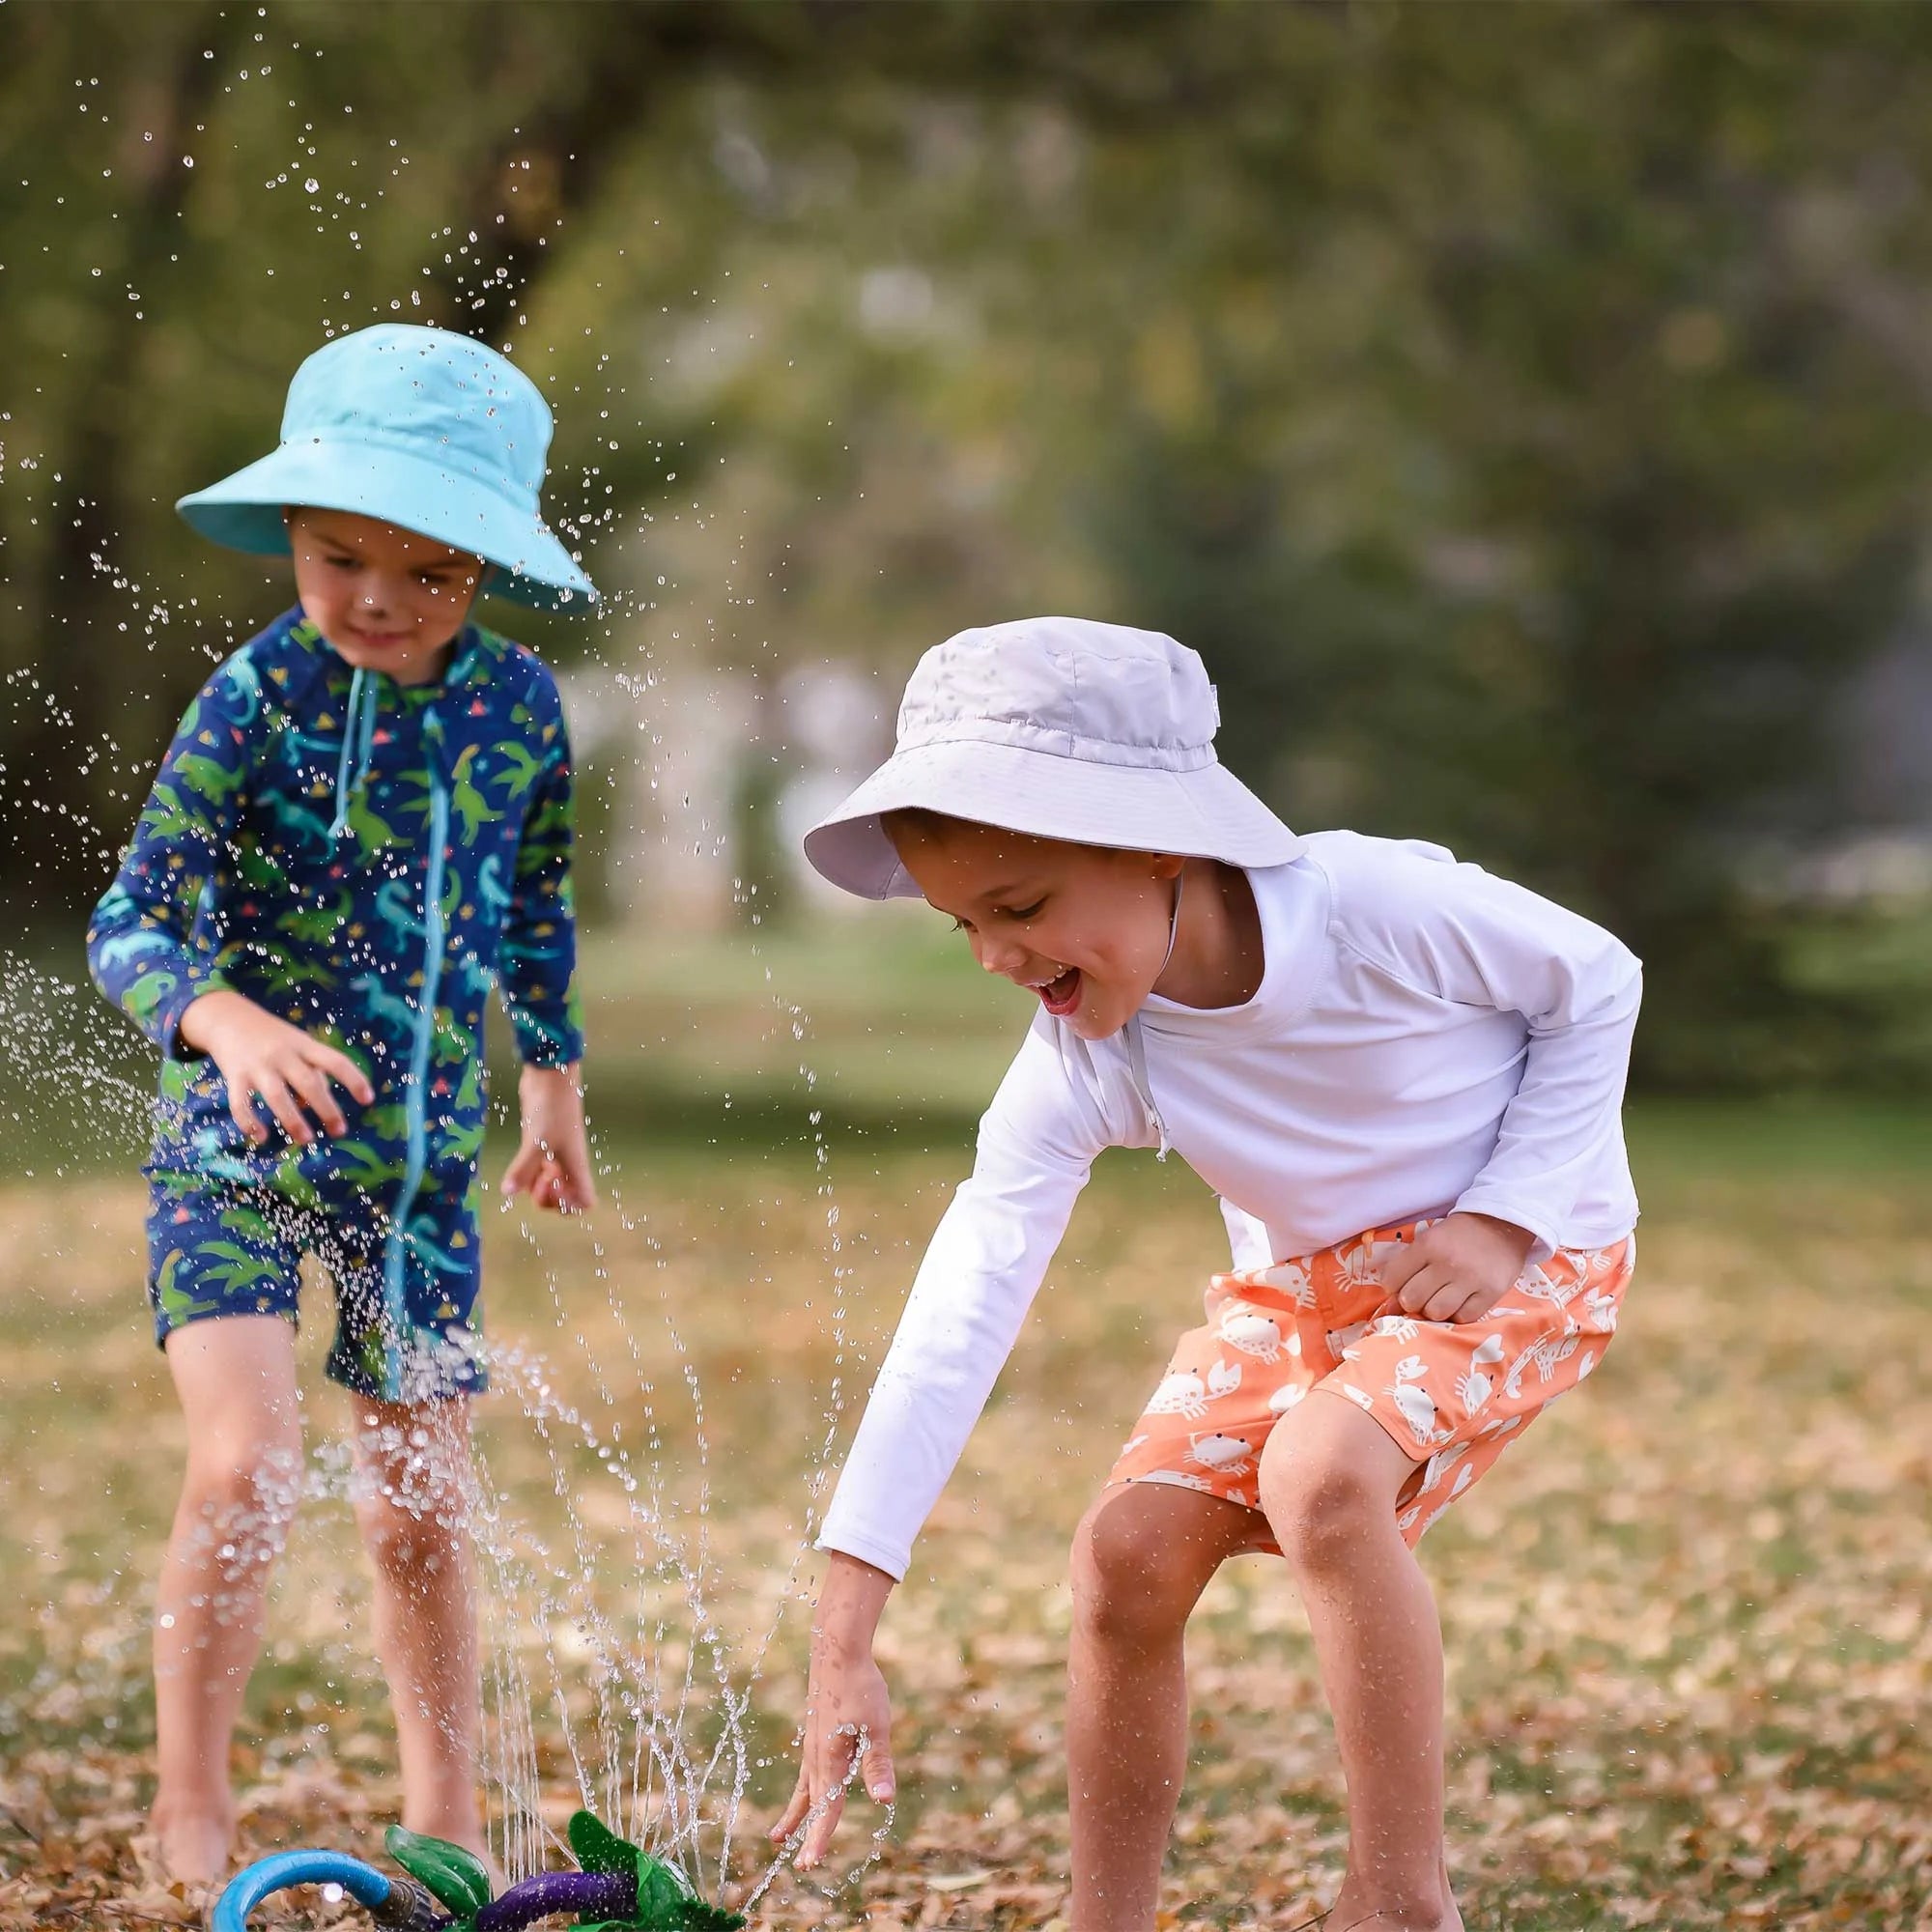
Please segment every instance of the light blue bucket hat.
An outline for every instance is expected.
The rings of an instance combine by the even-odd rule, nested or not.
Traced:
[[[338,337],[304,359],[290,384],[278,449],[211,487],[180,498],[176,509],[198,532],[226,547],[257,554],[289,554],[284,506],[302,506],[362,514],[411,530],[486,560],[484,589],[541,610],[594,604],[595,586],[540,518],[539,496],[552,431],[552,413],[531,379],[487,346],[454,332],[408,325],[382,325]]]

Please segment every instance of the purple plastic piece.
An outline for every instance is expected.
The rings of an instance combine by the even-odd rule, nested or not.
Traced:
[[[476,1932],[515,1932],[554,1914],[571,1913],[582,1918],[625,1917],[636,1913],[638,1886],[634,1875],[564,1871],[540,1873],[516,1883],[479,1911],[475,1918]]]

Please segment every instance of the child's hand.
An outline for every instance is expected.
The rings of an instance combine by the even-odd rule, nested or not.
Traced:
[[[1520,1277],[1535,1237],[1529,1231],[1483,1214],[1455,1213],[1426,1229],[1411,1241],[1401,1243],[1381,1261],[1380,1277],[1406,1314],[1433,1321],[1466,1322],[1482,1320]]]
[[[890,1744],[891,1712],[887,1688],[870,1648],[879,1614],[894,1585],[890,1576],[849,1555],[833,1553],[813,1628],[800,1774],[792,1799],[769,1836],[780,1844],[805,1827],[805,1836],[794,1862],[801,1869],[812,1869],[824,1861],[842,1812],[845,1791],[856,1770],[874,1804],[890,1804],[896,1791]]]
[[[198,996],[184,1011],[178,1032],[182,1042],[206,1054],[219,1069],[228,1091],[230,1114],[248,1140],[259,1147],[270,1133],[253,1102],[259,1096],[294,1144],[309,1145],[317,1136],[309,1116],[330,1136],[344,1135],[348,1127],[329,1082],[336,1082],[366,1106],[374,1100],[373,1089],[364,1074],[347,1055],[271,1013],[237,991],[218,988]]]
[[[504,1174],[500,1191],[506,1200],[526,1189],[535,1208],[562,1212],[586,1211],[596,1205],[596,1192],[583,1116],[580,1070],[575,1064],[557,1067],[525,1066],[519,1082],[523,1144]]]

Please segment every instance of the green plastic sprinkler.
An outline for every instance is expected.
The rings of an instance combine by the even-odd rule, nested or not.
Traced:
[[[407,1876],[396,1880],[361,1861],[324,1850],[300,1850],[273,1855],[249,1866],[227,1885],[215,1907],[213,1932],[246,1932],[248,1914],[270,1893],[298,1885],[337,1884],[365,1908],[384,1932],[515,1932],[547,1918],[567,1916],[580,1932],[738,1932],[746,1918],[696,1897],[674,1868],[617,1836],[585,1810],[571,1817],[566,1833],[580,1870],[533,1874],[494,1897],[488,1869],[474,1854],[458,1845],[391,1826],[384,1840],[389,1856]]]

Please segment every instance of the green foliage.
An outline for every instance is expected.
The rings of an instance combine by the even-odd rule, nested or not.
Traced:
[[[1932,1055],[1894,980],[1812,971],[1802,919],[1745,890],[1745,875],[1844,823],[1839,696],[1916,611],[1932,374],[1920,323],[1932,263],[1932,14],[1921,9],[1518,9],[1503,32],[1470,32],[1466,9],[1085,4],[866,9],[821,0],[582,8],[29,4],[13,7],[0,128],[11,356],[0,490],[0,670],[32,674],[46,698],[0,713],[0,890],[91,897],[125,829],[128,788],[207,668],[287,597],[276,571],[186,539],[168,505],[267,445],[290,370],[329,330],[407,315],[506,342],[558,407],[550,505],[612,596],[604,628],[519,616],[528,642],[622,666],[702,657],[766,675],[832,650],[876,663],[887,690],[918,648],[965,623],[1048,607],[1163,626],[1208,654],[1222,688],[1225,755],[1294,822],[1434,838],[1604,919],[1644,954],[1650,983],[1638,1071],[1654,1087],[1924,1076]],[[739,800],[761,922],[778,906],[763,778]]]
[[[1798,19],[1770,33],[1727,15],[1534,14],[1505,41],[1420,9],[1366,59],[1303,36],[1316,84],[1300,114],[1239,126],[1224,141],[1232,175],[1256,196],[1292,180],[1272,340],[1258,354],[1231,325],[1255,270],[1255,203],[1161,222],[1177,300],[1155,322],[1169,372],[1113,422],[1117,455],[1093,501],[1095,529],[1126,607],[1197,640],[1221,669],[1229,754],[1296,820],[1438,838],[1603,918],[1652,968],[1640,1069],[1656,1084],[1770,1083],[1834,1056],[1859,1015],[1807,995],[1787,973],[1776,925],[1745,900],[1739,857],[1753,841],[1801,840],[1829,827],[1835,805],[1829,725],[1833,694],[1911,611],[1927,424],[1898,394],[1910,373],[1856,316],[1861,301],[1894,281],[1896,224],[1856,191],[1855,171],[1910,132],[1889,111],[1897,22],[1846,38]],[[1304,353],[1285,354],[1293,321],[1335,311],[1351,263],[1360,288],[1353,328],[1304,331]]]

